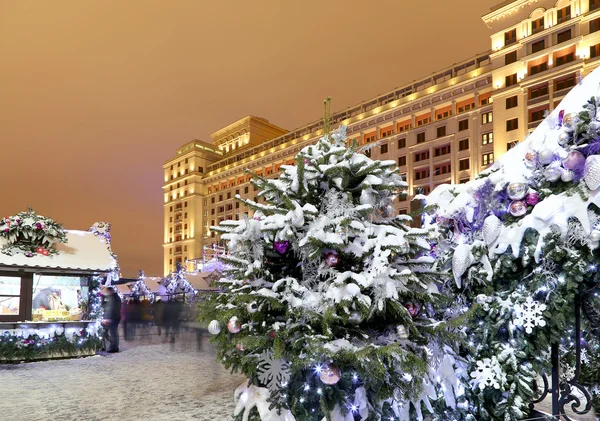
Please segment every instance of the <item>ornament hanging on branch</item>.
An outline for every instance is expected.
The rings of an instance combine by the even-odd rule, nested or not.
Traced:
[[[357,325],[361,323],[362,321],[362,317],[359,312],[354,311],[350,313],[349,319],[350,323]]]
[[[283,360],[274,358],[272,351],[265,351],[260,357],[257,367],[257,373],[259,381],[271,391],[275,392],[286,386],[290,378],[291,372],[290,374],[289,363]]]
[[[287,241],[275,241],[274,244],[274,248],[275,252],[281,255],[285,255],[287,252],[289,248],[290,243],[286,240]]]
[[[220,333],[221,329],[221,324],[219,321],[215,320],[211,321],[208,327],[209,334],[210,333],[214,335]]]
[[[509,211],[512,216],[519,217],[525,215],[527,211],[527,205],[524,201],[520,200],[515,200],[510,203],[509,207]]]
[[[413,302],[408,302],[404,304],[405,307],[412,318],[415,318],[419,313],[420,308],[418,304]]]
[[[507,193],[509,198],[513,200],[519,200],[523,198],[524,198],[527,193],[528,190],[528,186],[524,183],[520,182],[516,182],[514,183],[510,183],[507,187]]]
[[[341,370],[337,365],[333,364],[328,364],[320,371],[319,376],[320,380],[325,384],[330,385],[334,385],[338,383],[341,378]]]
[[[233,316],[229,321],[227,326],[230,333],[239,333],[241,330],[241,324],[239,320],[236,316]]]
[[[409,338],[409,333],[405,326],[403,325],[399,325],[397,328],[397,333],[399,338],[404,340]]]
[[[515,317],[513,320],[515,325],[518,326],[524,327],[527,334],[531,334],[533,332],[533,328],[537,326],[543,327],[547,324],[542,314],[546,309],[546,304],[541,303],[534,301],[532,297],[527,297],[525,303],[521,304],[516,304],[514,312]]]
[[[252,302],[247,305],[247,312],[250,313],[255,313],[257,310],[258,312],[258,305],[256,302]]]
[[[325,262],[327,266],[331,267],[335,267],[339,264],[341,259],[337,252],[333,251],[332,251],[325,253]]]

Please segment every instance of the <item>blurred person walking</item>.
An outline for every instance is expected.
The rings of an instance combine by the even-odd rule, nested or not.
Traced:
[[[182,304],[174,297],[170,297],[169,301],[164,304],[163,314],[165,329],[166,336],[168,339],[170,334],[170,342],[175,342],[175,334],[178,333],[182,308]]]
[[[119,335],[118,328],[121,318],[121,300],[112,287],[106,287],[108,288],[103,288],[102,293],[104,297],[103,309],[104,311],[102,324],[106,331],[105,337],[108,343],[107,351],[110,353],[114,353],[119,352]]]
[[[154,323],[157,328],[158,332],[158,336],[162,336],[162,328],[164,321],[164,314],[163,316],[164,304],[159,296],[158,296],[152,306],[154,321]]]

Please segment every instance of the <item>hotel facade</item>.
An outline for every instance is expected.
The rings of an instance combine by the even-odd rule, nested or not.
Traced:
[[[394,159],[409,186],[408,197],[395,204],[399,213],[411,212],[411,200],[418,188],[427,193],[439,184],[467,182],[492,164],[496,159],[528,135],[580,79],[600,65],[600,0],[509,0],[494,7],[482,19],[491,31],[491,50],[352,107],[332,114],[333,125],[348,125],[348,137],[362,145],[375,144],[366,153],[375,159]],[[164,275],[173,270],[176,263],[202,257],[203,247],[213,245],[219,238],[209,228],[226,219],[241,219],[252,211],[234,198],[238,194],[243,198],[257,200],[258,191],[249,183],[248,171],[267,177],[277,175],[280,165],[293,164],[295,154],[305,146],[315,143],[323,133],[322,121],[318,121],[291,131],[283,129],[262,118],[247,116],[211,134],[212,143],[196,140],[189,142],[178,149],[175,156],[164,164]]]

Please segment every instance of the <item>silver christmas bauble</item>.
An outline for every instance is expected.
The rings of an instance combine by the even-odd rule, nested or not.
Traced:
[[[403,241],[398,247],[398,252],[401,254],[407,254],[410,250],[410,244],[407,242],[409,241]]]
[[[538,160],[537,153],[533,151],[527,151],[525,155],[524,163],[527,168],[531,169],[535,169],[537,166]]]
[[[513,200],[519,200],[525,197],[529,187],[525,183],[519,182],[512,182],[514,183],[510,183],[507,187],[507,193],[509,198]]]
[[[258,305],[256,302],[252,302],[247,305],[247,309],[248,313],[255,313],[258,309]]]
[[[221,329],[221,324],[220,322],[216,320],[212,320],[209,324],[208,327],[208,332],[214,335],[220,333]]]
[[[598,230],[593,230],[590,235],[590,237],[589,237],[592,242],[600,242],[600,231]]]
[[[399,325],[397,328],[397,332],[398,336],[402,339],[408,339],[409,335],[408,331],[404,325]]]
[[[554,157],[554,152],[548,149],[543,149],[545,150],[540,151],[537,156],[538,160],[541,164],[546,165],[550,164],[553,161]]]
[[[241,324],[238,318],[234,316],[229,321],[227,326],[230,333],[236,333],[240,332],[241,328]]]
[[[562,123],[564,128],[571,131],[574,129],[576,121],[576,114],[574,113],[569,113],[564,115]]]
[[[574,175],[573,171],[567,170],[566,170],[562,172],[561,176],[561,180],[565,182],[569,182],[573,181]]]
[[[361,323],[362,322],[362,318],[359,312],[354,311],[354,312],[351,313],[349,317],[349,320],[351,323],[356,325]]]
[[[558,141],[559,145],[563,146],[566,145],[569,141],[571,137],[569,133],[565,132],[561,132],[558,137]]]
[[[544,176],[548,181],[553,182],[557,181],[561,178],[562,174],[560,170],[557,168],[551,167],[547,167],[544,172]]]

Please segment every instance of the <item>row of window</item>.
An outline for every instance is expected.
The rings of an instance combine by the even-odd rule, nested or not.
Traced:
[[[414,173],[414,180],[416,181],[430,178],[430,168],[422,168],[420,169],[416,169]],[[434,169],[434,175],[440,175],[447,174],[451,173],[451,163],[447,163],[439,164]],[[482,153],[482,157],[481,161],[483,166],[491,165],[494,161],[494,153],[492,152]],[[465,158],[458,161],[459,167],[459,171],[464,171],[470,169],[470,158]]]
[[[571,88],[575,86],[577,82],[577,77],[574,73],[569,75],[562,77],[553,81],[554,85],[554,91],[559,91]],[[546,81],[541,85],[529,88],[528,93],[529,98],[533,99],[541,96],[548,95],[548,83]],[[517,95],[506,99],[506,108],[512,108],[517,106]],[[510,86],[516,84],[517,76],[515,73],[506,77],[507,86]],[[600,52],[600,43],[599,45],[599,54]],[[510,80],[510,85],[508,83]]]
[[[181,222],[184,219],[186,219],[188,215],[186,211],[183,216],[183,219],[180,217],[175,217],[175,223]],[[169,222],[171,223],[173,222],[173,218],[172,215],[169,219]]]
[[[571,19],[571,6],[569,5],[557,11],[557,24],[563,23]],[[517,41],[517,35],[516,28],[504,32],[504,42],[505,46],[511,45]],[[538,33],[544,30],[544,17],[531,21],[531,33],[534,34]],[[590,10],[593,10],[598,7],[594,4],[599,0],[590,0]]]
[[[434,156],[437,157],[452,153],[451,152],[451,145],[446,145],[439,147],[434,150]],[[419,162],[430,158],[429,151],[422,151],[414,153],[414,162]],[[493,143],[493,132],[490,132],[482,134],[482,145],[488,145]],[[459,147],[459,151],[469,150],[469,139],[465,138],[458,141]],[[405,155],[398,158],[398,166],[403,166],[407,165],[407,159]]]
[[[183,203],[183,205],[180,203],[174,206],[170,206],[169,211],[172,213],[174,211],[177,213],[182,211],[183,207],[187,208],[188,207],[188,203],[187,201]],[[187,213],[186,214],[187,216]]]
[[[177,246],[179,247],[171,248],[169,250],[169,254],[173,254],[174,251],[176,253],[174,254],[182,253],[182,248],[181,246]],[[187,246],[183,246],[183,251],[186,252],[187,252],[188,248]]]

